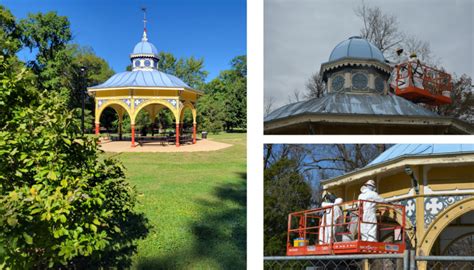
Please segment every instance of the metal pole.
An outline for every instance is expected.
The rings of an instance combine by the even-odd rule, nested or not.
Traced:
[[[405,270],[409,270],[410,265],[409,262],[409,250],[405,250],[403,256],[403,269]]]
[[[410,249],[410,264],[409,262],[410,268],[408,269],[412,270],[416,270],[415,252],[416,251],[412,249],[411,251]]]

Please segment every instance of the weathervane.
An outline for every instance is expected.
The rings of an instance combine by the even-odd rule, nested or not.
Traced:
[[[144,29],[143,36],[142,40],[145,41],[147,41],[146,26],[147,21],[146,18],[146,7],[142,7],[141,9],[143,12],[143,17]]]

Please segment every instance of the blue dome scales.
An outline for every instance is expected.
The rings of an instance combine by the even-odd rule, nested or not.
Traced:
[[[114,75],[105,82],[97,86],[91,87],[91,89],[98,88],[104,88],[127,87],[153,87],[176,88],[184,88],[193,89],[185,83],[180,79],[172,75],[161,72],[162,71],[154,70],[149,71],[147,70],[136,70],[134,71],[129,71],[118,73]]]
[[[158,53],[158,51],[156,47],[151,43],[147,41],[143,40],[138,43],[135,46],[133,50],[132,54],[152,54],[157,55]]]
[[[363,38],[357,36],[353,36],[348,39],[343,41],[336,46],[332,51],[329,58],[329,62],[335,61],[346,58],[355,58],[369,60],[376,60],[385,63],[385,59],[381,51],[374,45],[367,40]]]

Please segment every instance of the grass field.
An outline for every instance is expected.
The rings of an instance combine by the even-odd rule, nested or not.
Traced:
[[[212,140],[233,144],[230,148],[212,152],[176,153],[129,153],[113,154],[115,158],[121,160],[127,169],[126,174],[131,182],[141,194],[138,209],[146,214],[153,227],[148,237],[139,243],[138,253],[134,259],[134,269],[244,269],[246,265],[246,134],[240,133],[209,135]]]

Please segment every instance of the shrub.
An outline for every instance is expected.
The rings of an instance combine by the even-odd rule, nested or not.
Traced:
[[[80,135],[80,123],[67,108],[66,103],[57,93],[33,91],[32,84],[24,78],[30,78],[24,68],[20,71],[0,56],[0,104],[1,110],[9,113],[0,118],[0,216],[0,244],[4,250],[3,263],[0,258],[0,268],[16,269],[71,268],[81,269],[124,268],[131,265],[131,256],[136,250],[136,242],[148,234],[149,227],[146,217],[134,210],[136,202],[136,191],[125,179],[123,167],[116,161],[100,156],[96,139]],[[27,99],[33,95],[34,99]]]

